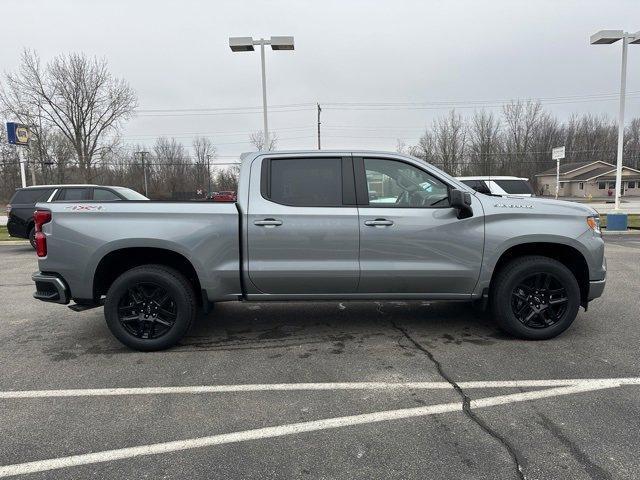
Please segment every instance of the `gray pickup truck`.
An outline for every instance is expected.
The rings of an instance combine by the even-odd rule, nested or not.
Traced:
[[[208,312],[214,302],[244,301],[394,300],[403,299],[474,301],[482,306],[490,305],[497,325],[514,336],[527,339],[548,339],[570,327],[580,307],[601,295],[605,286],[606,264],[598,214],[593,209],[576,203],[535,198],[509,198],[483,195],[434,167],[415,158],[393,153],[362,151],[297,151],[293,152],[260,152],[242,155],[237,203],[139,201],[38,204],[35,214],[37,251],[40,271],[34,274],[36,299],[63,304],[75,301],[71,308],[78,311],[104,304],[105,319],[112,333],[124,344],[138,350],[160,350],[174,345],[187,332],[199,308]]]

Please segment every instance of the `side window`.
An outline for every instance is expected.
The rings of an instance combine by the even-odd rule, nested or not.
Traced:
[[[343,202],[342,173],[342,158],[304,158],[302,159],[271,159],[268,163],[270,170],[267,174],[267,190],[266,195],[272,202],[293,206],[342,206]]]
[[[93,188],[93,200],[98,201],[118,201],[122,199],[111,191],[106,189],[98,188]]]
[[[56,200],[76,201],[83,200],[89,200],[89,190],[86,188],[64,188]]]
[[[53,191],[53,189],[24,189],[22,190],[18,190],[10,201],[10,203],[15,204],[34,204],[38,202],[43,202],[47,200]]]
[[[424,208],[448,206],[448,189],[447,185],[424,171],[404,162],[384,159],[364,159],[364,163],[369,197],[369,206],[386,207],[413,208]]]

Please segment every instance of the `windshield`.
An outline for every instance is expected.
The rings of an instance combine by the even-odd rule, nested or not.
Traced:
[[[533,192],[529,184],[526,180],[516,179],[510,179],[508,180],[505,179],[501,180],[492,180],[508,194],[532,194]]]
[[[126,200],[149,200],[148,198],[136,191],[128,188],[122,187],[114,187],[112,188],[125,197]]]

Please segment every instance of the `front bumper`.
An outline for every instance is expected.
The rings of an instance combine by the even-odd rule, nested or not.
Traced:
[[[36,272],[32,275],[32,279],[35,283],[36,287],[36,292],[33,293],[33,297],[42,301],[63,304],[68,304],[70,300],[70,294],[69,289],[63,279],[52,274],[48,274],[39,272]]]

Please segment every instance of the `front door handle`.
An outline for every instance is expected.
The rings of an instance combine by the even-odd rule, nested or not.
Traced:
[[[365,221],[364,224],[367,226],[378,227],[382,227],[391,226],[395,223],[394,222],[390,220],[382,218],[377,218],[379,219]]]
[[[283,222],[279,220],[272,218],[267,218],[263,220],[258,220],[254,221],[254,225],[259,226],[272,227],[281,226]]]

